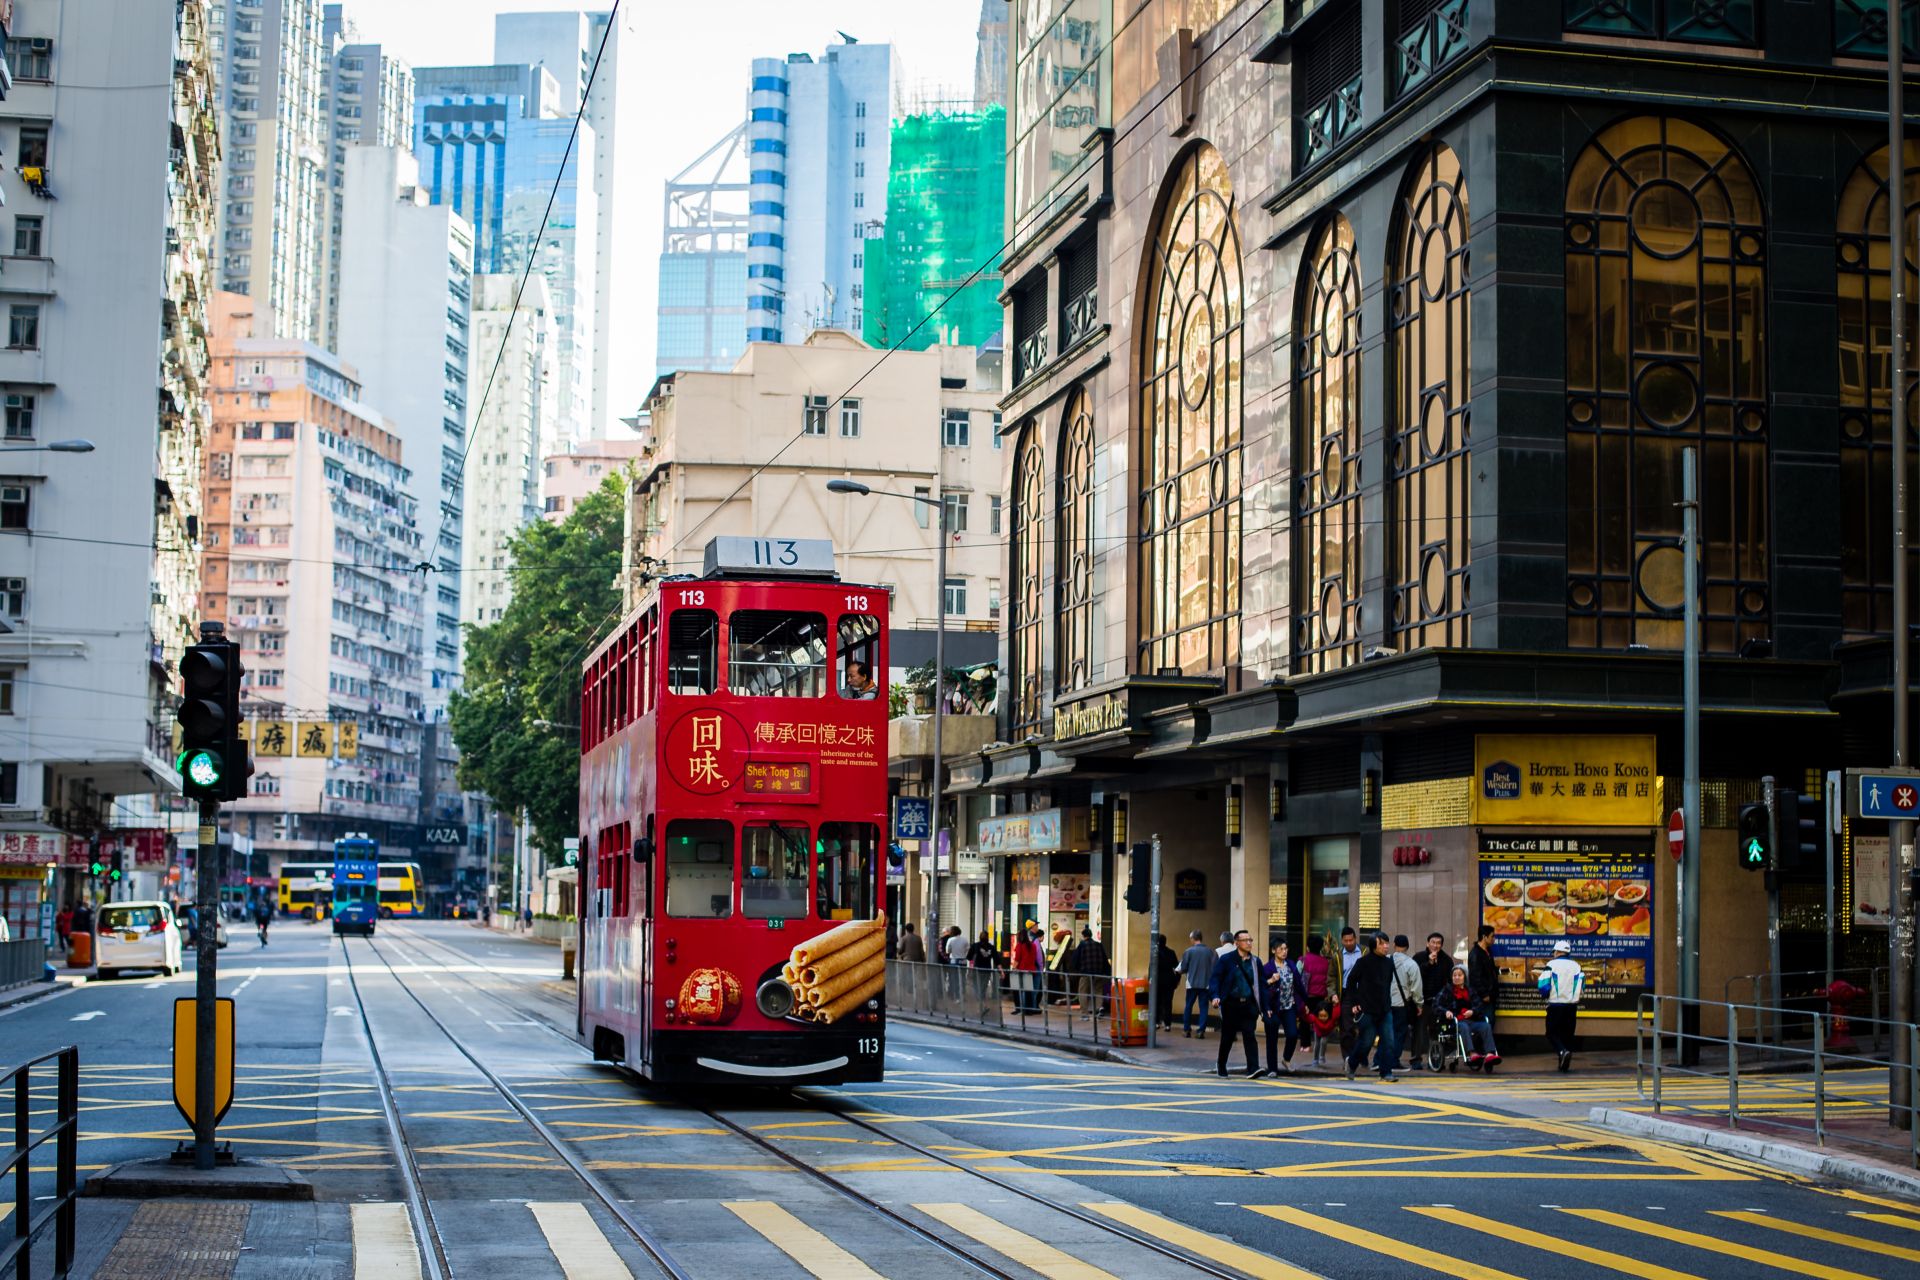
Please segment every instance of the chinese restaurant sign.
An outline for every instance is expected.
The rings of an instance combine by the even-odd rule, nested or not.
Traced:
[[[1480,735],[1475,738],[1475,769],[1471,821],[1478,825],[1625,826],[1654,827],[1663,824],[1661,787],[1656,764],[1655,738],[1650,735],[1590,736]]]
[[[1479,837],[1480,921],[1496,929],[1492,944],[1498,983],[1497,1010],[1503,1014],[1542,1014],[1545,1000],[1535,985],[1559,941],[1566,940],[1587,976],[1581,1016],[1634,1017],[1640,995],[1652,989],[1654,965],[1654,837],[1541,835]]]

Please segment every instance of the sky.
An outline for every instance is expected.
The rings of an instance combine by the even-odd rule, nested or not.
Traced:
[[[619,233],[634,238],[645,250],[629,254],[613,287],[634,292],[645,304],[632,309],[631,356],[616,362],[611,417],[632,415],[653,380],[655,287],[664,183],[737,124],[744,113],[751,58],[806,51],[816,58],[844,32],[866,43],[893,44],[896,86],[911,96],[970,98],[980,0],[706,0],[702,3],[622,0],[639,8],[642,32],[657,34],[656,54],[626,80],[640,93],[642,119],[659,122],[629,153],[641,167],[639,189],[647,196]],[[492,61],[492,15],[502,12],[581,9],[582,4],[544,0],[346,0],[346,10],[366,40],[381,42],[413,66],[478,64]],[[583,7],[605,10],[609,2]]]

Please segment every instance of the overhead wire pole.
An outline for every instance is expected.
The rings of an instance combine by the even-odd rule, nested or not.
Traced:
[[[1904,61],[1901,4],[1886,5],[1888,53],[1888,182],[1891,374],[1889,388],[1892,471],[1892,765],[1906,768],[1909,754],[1909,559],[1907,529],[1907,423],[1906,242],[1907,238],[1904,119]],[[1911,876],[1914,866],[1914,822],[1897,820],[1890,823],[1891,924],[1889,965],[1891,1018],[1896,1024],[1913,1021],[1914,931]],[[1906,1129],[1913,1123],[1908,1036],[1895,1032],[1889,1079],[1891,1124]]]

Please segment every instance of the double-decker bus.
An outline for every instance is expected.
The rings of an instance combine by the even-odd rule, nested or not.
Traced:
[[[707,548],[705,575],[664,579],[587,660],[583,669],[579,1035],[595,1054],[661,1082],[841,1083],[879,1081],[884,1054],[884,843],[888,587],[839,583],[829,543],[721,537]]]
[[[299,916],[304,919],[323,918],[332,899],[333,864],[329,862],[290,862],[281,865],[277,880],[278,906],[282,914]]]
[[[343,837],[335,841],[332,868],[332,908],[333,932],[337,935],[356,930],[371,938],[379,915],[378,894],[378,844],[363,834]]]
[[[419,863],[380,862],[378,866],[378,898],[379,914],[382,919],[418,917],[424,915],[422,877]]]

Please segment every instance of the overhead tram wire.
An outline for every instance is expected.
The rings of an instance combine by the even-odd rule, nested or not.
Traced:
[[[537,231],[529,243],[526,260],[481,398],[469,415],[465,442],[454,475],[454,485],[458,487],[464,476],[464,469],[477,437],[476,428],[491,395],[519,311],[521,300],[537,259],[563,181],[573,156],[580,128],[606,47],[616,23],[622,0],[613,0],[587,80],[581,91],[580,101]],[[424,574],[437,571],[435,560],[443,544],[446,530],[447,506],[443,500],[435,541],[417,567]]]

